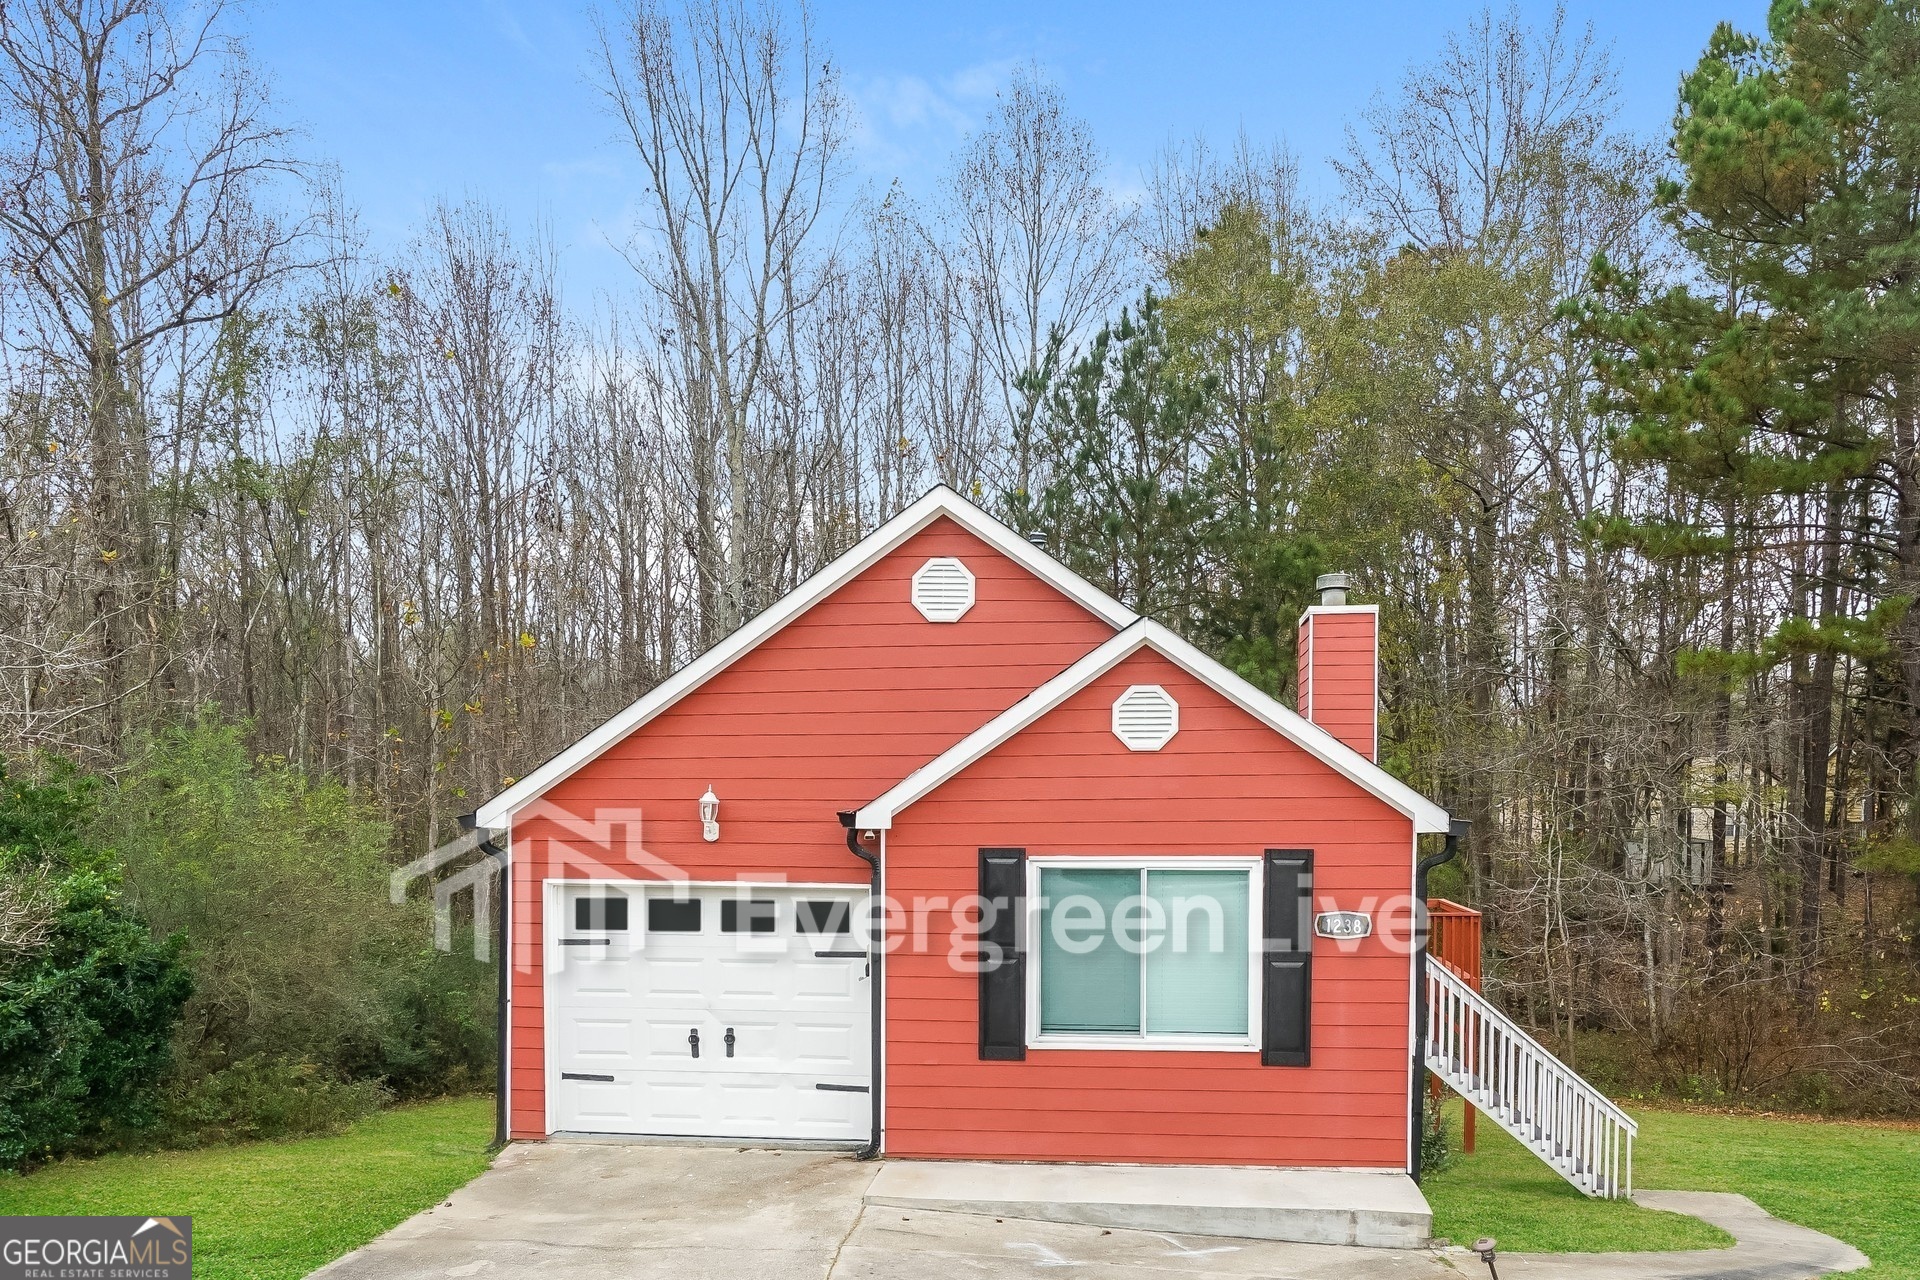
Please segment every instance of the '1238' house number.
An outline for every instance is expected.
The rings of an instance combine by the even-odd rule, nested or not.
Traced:
[[[1371,919],[1365,912],[1323,912],[1315,917],[1314,926],[1316,935],[1324,938],[1335,939],[1356,939],[1369,937],[1371,933]]]

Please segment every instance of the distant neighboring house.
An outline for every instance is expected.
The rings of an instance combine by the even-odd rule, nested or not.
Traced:
[[[478,824],[505,833],[511,864],[510,1126],[515,1139],[594,1133],[843,1141],[898,1157],[1407,1169],[1412,1161],[1414,975],[1409,925],[1386,917],[1412,900],[1418,837],[1448,830],[1448,815],[1376,765],[1376,610],[1326,603],[1302,618],[1298,715],[1153,621],[1139,618],[950,490],[934,490],[719,646],[478,810]],[[1220,945],[1143,949],[1087,939],[1061,903],[1169,917],[1196,898],[1213,903]],[[856,921],[876,882],[894,908],[870,951]],[[975,897],[1004,904],[975,938]]]

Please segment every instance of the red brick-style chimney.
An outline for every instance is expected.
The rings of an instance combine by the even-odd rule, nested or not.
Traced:
[[[1378,606],[1348,604],[1345,599],[1352,580],[1347,574],[1322,574],[1315,582],[1321,601],[1307,610],[1299,623],[1297,710],[1304,717],[1371,761],[1377,761],[1378,683]]]

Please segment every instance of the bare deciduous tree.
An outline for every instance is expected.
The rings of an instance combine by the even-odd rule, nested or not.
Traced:
[[[810,12],[803,6],[789,14],[763,0],[696,0],[678,12],[641,0],[612,24],[601,23],[597,58],[601,90],[642,165],[647,185],[647,238],[633,247],[629,260],[659,300],[686,378],[697,459],[695,491],[703,619],[710,639],[737,626],[749,604],[748,570],[753,522],[749,439],[787,332],[818,294],[819,278],[807,258],[834,186],[846,121],[837,77],[814,41]]]
[[[76,414],[70,433],[85,441],[92,483],[84,506],[91,596],[105,684],[118,723],[123,697],[165,663],[158,639],[167,603],[156,594],[168,551],[158,544],[164,525],[148,505],[153,479],[153,405],[167,377],[157,345],[229,322],[291,263],[289,249],[306,228],[262,213],[255,199],[275,177],[297,174],[285,131],[266,120],[263,89],[234,38],[221,32],[222,3],[186,8],[159,0],[32,0],[0,9],[0,231],[9,268],[22,285],[8,345],[63,381],[62,399]],[[136,672],[128,660],[144,644],[150,669]]]
[[[1488,8],[1473,16],[1464,31],[1449,34],[1437,59],[1407,72],[1397,98],[1376,100],[1358,128],[1348,127],[1348,155],[1333,163],[1351,193],[1405,240],[1424,250],[1472,247],[1492,260],[1527,254],[1535,245],[1529,234],[1555,211],[1550,189],[1564,178],[1555,165],[1601,146],[1617,112],[1616,79],[1607,50],[1597,43],[1591,27],[1571,32],[1563,3],[1541,27],[1528,26],[1514,7],[1498,15]]]
[[[1202,135],[1165,147],[1149,164],[1145,175],[1146,195],[1132,225],[1140,253],[1162,277],[1175,261],[1190,252],[1197,236],[1233,203],[1264,211],[1276,229],[1297,231],[1312,222],[1312,215],[1301,191],[1299,159],[1280,142],[1260,148],[1244,132],[1236,137],[1232,150],[1222,156]],[[1289,258],[1292,244],[1275,245],[1277,257]]]
[[[1129,284],[1129,218],[1102,185],[1103,156],[1086,124],[1069,110],[1060,91],[1033,66],[1016,68],[988,120],[962,151],[948,182],[949,225],[946,231],[950,267],[965,292],[971,341],[983,352],[999,394],[1010,451],[1007,482],[1021,493],[1037,491],[1033,432],[1038,396],[1031,376],[1047,366],[1055,344],[1074,341],[1107,312]]]

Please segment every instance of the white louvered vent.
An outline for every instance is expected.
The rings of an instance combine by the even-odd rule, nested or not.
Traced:
[[[928,560],[912,577],[911,601],[924,618],[934,622],[954,622],[959,620],[975,603],[975,577],[960,560],[948,556]]]
[[[1177,733],[1179,725],[1178,703],[1162,687],[1155,685],[1137,685],[1129,688],[1114,702],[1112,710],[1112,729],[1117,738],[1131,749],[1138,751],[1160,750]]]

